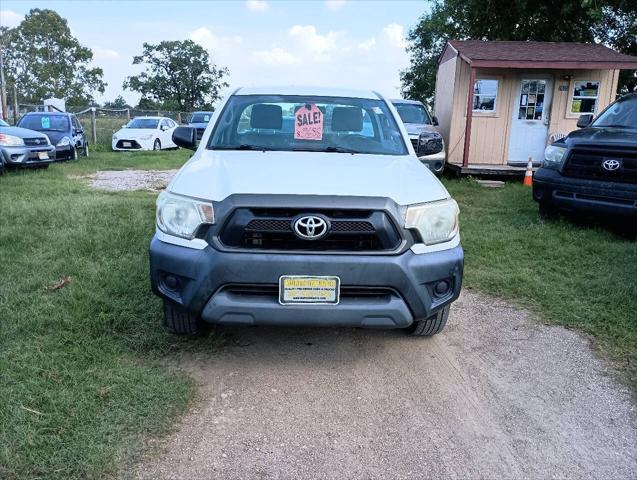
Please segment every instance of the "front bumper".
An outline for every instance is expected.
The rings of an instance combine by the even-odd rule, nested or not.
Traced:
[[[270,253],[223,252],[210,247],[198,250],[166,243],[154,237],[150,246],[150,266],[152,289],[158,295],[183,306],[209,323],[326,326],[330,325],[393,328],[408,327],[414,320],[427,318],[456,299],[460,292],[463,269],[463,251],[460,246],[442,251],[425,254],[415,254],[410,250],[398,255],[317,255]],[[280,275],[297,275],[338,276],[341,281],[341,302],[337,305],[279,305],[277,287]],[[442,280],[449,282],[450,288],[444,295],[435,295],[434,286]]]
[[[69,160],[73,159],[74,155],[74,151],[73,146],[69,145],[65,145],[63,146],[57,146],[55,147],[56,153],[56,160]]]
[[[115,151],[142,151],[153,150],[154,144],[154,138],[147,140],[128,138],[120,138],[112,140],[112,149]],[[125,146],[129,144],[131,146]]]
[[[443,173],[446,160],[446,154],[444,144],[443,145],[443,150],[435,154],[419,156],[418,159],[428,168],[436,175],[440,175]],[[411,143],[417,142],[418,138],[417,136],[410,136]]]
[[[55,146],[49,145],[37,146],[39,147],[25,146],[4,146],[0,147],[0,153],[6,166],[25,167],[48,165],[56,160]],[[42,154],[46,154],[47,158],[41,158]]]
[[[619,216],[637,218],[637,184],[583,179],[562,176],[559,171],[553,169],[539,168],[535,173],[533,179],[533,196],[535,201],[549,204],[560,209],[610,216]]]

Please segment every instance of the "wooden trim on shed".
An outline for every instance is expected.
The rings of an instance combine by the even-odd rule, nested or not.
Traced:
[[[467,112],[465,130],[465,134],[463,156],[463,166],[467,167],[469,162],[470,144],[472,123],[474,88],[475,90],[476,68],[471,68],[468,96],[467,101]]]

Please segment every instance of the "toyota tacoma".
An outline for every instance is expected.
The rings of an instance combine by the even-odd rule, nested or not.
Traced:
[[[198,143],[196,129],[179,126],[172,135],[176,145],[197,150],[157,199],[156,230],[150,246],[150,268],[152,288],[164,301],[164,325],[174,333],[196,333],[204,324],[332,326],[402,328],[417,336],[429,336],[441,332],[447,320],[450,304],[459,296],[463,270],[463,252],[460,242],[457,205],[435,175],[422,165],[392,103],[373,91],[289,87],[285,88],[242,88],[234,91],[216,111]],[[423,134],[415,147],[423,149],[428,139]]]
[[[548,146],[545,151],[545,159],[533,178],[533,198],[539,203],[540,215],[547,217],[553,217],[561,210],[608,217],[619,217],[637,219],[637,93],[624,96],[609,106],[595,119],[589,114],[582,115],[578,120],[579,130],[572,132],[566,137]]]

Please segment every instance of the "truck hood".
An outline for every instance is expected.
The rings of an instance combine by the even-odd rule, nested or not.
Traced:
[[[127,128],[123,128],[119,130],[114,134],[118,139],[138,139],[145,136],[157,134],[157,129],[147,129]]]
[[[218,151],[205,149],[200,151],[182,167],[168,186],[168,190],[174,193],[214,201],[220,201],[233,194],[265,194],[386,197],[401,205],[429,202],[448,198],[449,194],[433,173],[412,156],[401,156],[313,152],[245,151]]]
[[[633,129],[610,127],[590,127],[571,132],[564,141],[569,146],[573,146],[583,144],[612,144],[618,146],[637,146],[637,131]]]
[[[23,128],[19,127],[0,127],[0,133],[16,136],[20,138],[46,138],[46,135],[40,132],[33,130]]]
[[[437,132],[436,128],[432,125],[426,124],[419,124],[408,123],[404,124],[408,134],[411,136],[417,136],[423,132]]]

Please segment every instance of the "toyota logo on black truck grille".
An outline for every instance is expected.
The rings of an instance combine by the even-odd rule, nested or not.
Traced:
[[[614,171],[620,168],[622,163],[618,160],[614,159],[605,159],[602,163],[602,167],[606,170],[610,171]]]
[[[328,221],[323,218],[315,215],[306,215],[295,220],[293,226],[295,234],[300,238],[308,240],[317,240],[325,236],[329,229]]]

